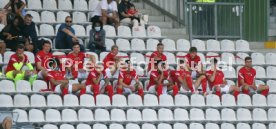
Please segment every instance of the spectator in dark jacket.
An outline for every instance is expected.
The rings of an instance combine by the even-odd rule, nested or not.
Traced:
[[[92,29],[91,28],[90,33],[89,38],[90,36],[89,42],[89,46],[88,46],[90,50],[95,52],[99,54],[100,52],[105,51],[106,51],[105,40],[105,38],[106,34],[104,29],[103,28],[103,23],[100,21],[95,21],[97,22],[93,22]]]
[[[34,49],[36,52],[38,39],[37,35],[36,28],[35,29],[36,26],[34,22],[32,20],[33,17],[29,14],[26,14],[25,18],[24,16],[24,22],[23,31],[24,37],[28,38],[30,41],[34,46]]]
[[[136,13],[134,15],[127,12],[132,8],[136,8],[135,7],[134,4],[129,2],[129,0],[122,0],[118,7],[119,16],[121,23],[132,24],[134,26],[138,26],[140,22],[141,27],[142,26],[144,26],[144,21],[141,19],[140,18],[138,15],[138,11],[135,9]]]

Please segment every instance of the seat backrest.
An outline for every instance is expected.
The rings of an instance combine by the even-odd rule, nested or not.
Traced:
[[[81,12],[73,12],[73,22],[76,23],[82,23],[87,22],[87,18],[85,13]]]
[[[92,11],[94,11],[100,2],[99,0],[89,0],[89,1],[88,5],[89,3],[88,7],[89,5],[89,10]]]
[[[148,39],[146,43],[147,49],[147,50],[154,51],[157,49],[157,44],[160,42],[156,39]]]
[[[61,115],[59,111],[55,109],[47,109],[45,113],[45,117],[47,122],[57,122],[61,121]]]
[[[190,46],[191,46],[189,41],[185,39],[178,39],[176,43],[176,46],[177,50],[185,51],[189,51]]]
[[[170,39],[163,39],[162,42],[164,45],[164,50],[167,51],[175,51],[176,50],[176,46],[174,40]]]
[[[210,94],[206,96],[206,106],[217,106],[215,107],[220,106],[220,100],[219,96],[212,94]]]
[[[36,94],[32,95],[30,98],[31,102],[31,106],[34,107],[46,107],[46,100],[44,96]]]
[[[117,95],[113,95],[112,98],[112,105],[115,106],[121,106],[119,107],[127,106],[127,101],[125,96],[124,95],[116,94]]]
[[[41,20],[39,13],[35,11],[27,11],[26,14],[30,14],[33,18],[32,21],[35,22],[40,22]]]
[[[220,44],[221,44],[221,51],[235,51],[235,45],[233,41],[229,40],[222,40]]]
[[[219,41],[212,39],[210,39],[206,41],[207,47],[207,51],[220,51],[220,45]]]
[[[147,35],[146,36],[146,31],[144,27],[145,26],[136,26],[132,28],[132,31],[133,37],[146,37]]]
[[[142,114],[143,120],[146,121],[157,121],[157,116],[156,111],[155,111],[152,109],[143,109]]]
[[[243,94],[239,94],[238,97],[237,105],[240,106],[252,106],[251,101],[251,97],[249,95]]]
[[[88,94],[83,94],[85,95],[81,95],[80,98],[80,106],[91,107],[95,106],[95,101],[93,96]]]
[[[95,120],[100,121],[109,121],[110,120],[110,116],[108,111],[105,109],[96,109],[95,112]]]
[[[276,53],[266,53],[265,58],[266,58],[265,61],[266,59],[266,64],[268,64],[275,65],[276,63],[276,59],[275,61],[276,55]]]
[[[251,129],[250,125],[246,123],[239,123],[238,122],[237,127],[236,129]]]
[[[55,94],[49,94],[47,97],[47,106],[54,107],[59,107],[63,106],[62,100],[60,96]]]
[[[274,66],[269,66],[266,68],[267,78],[275,78],[276,76],[276,67]]]
[[[130,44],[128,40],[126,39],[117,39],[116,42],[116,44],[119,48],[119,50],[123,50],[124,51],[132,49],[130,48]]]
[[[127,26],[119,26],[118,29],[118,36],[121,37],[131,37],[132,36],[131,31],[131,29]]]
[[[234,110],[229,108],[225,108],[221,110],[221,120],[234,121],[236,120],[236,114]]]
[[[269,91],[272,92],[276,92],[276,81],[274,80],[269,80],[268,79],[267,84],[269,87]]]
[[[124,129],[124,128],[122,124],[113,123],[109,125],[109,129]]]
[[[93,129],[108,129],[106,125],[102,124],[94,124],[93,127]]]
[[[199,94],[193,94],[191,97],[191,106],[205,106],[205,100],[203,96]]]
[[[40,27],[40,35],[43,36],[54,36],[55,34],[55,32],[53,26],[46,24],[41,24]]]
[[[174,120],[173,114],[171,110],[170,109],[162,108],[158,110],[158,119],[162,121],[169,121]]]
[[[240,121],[244,120],[244,121],[248,120],[252,120],[251,113],[248,109],[243,108],[239,108],[237,111],[237,120],[242,120]]]
[[[252,102],[253,106],[267,106],[266,99],[266,97],[260,94],[254,94],[252,97],[253,101]]]
[[[90,125],[86,124],[78,124],[76,128],[77,129],[92,129]]]
[[[222,96],[222,100],[221,104],[222,102],[222,106],[236,106],[236,104],[235,97],[233,95],[229,94],[223,94]]]
[[[146,47],[144,41],[141,39],[135,39],[137,38],[131,40],[131,49],[133,50],[137,50],[141,51],[146,50]]]
[[[69,12],[62,11],[58,11],[57,14],[57,22],[60,23],[64,23],[65,22],[65,18],[68,16],[70,16]]]
[[[34,92],[38,92],[43,89],[47,89],[47,83],[45,81],[41,80],[35,80],[33,83],[32,89],[33,87],[32,91]]]
[[[57,129],[59,128],[55,125],[51,124],[45,124],[43,127],[43,129]]]
[[[191,110],[190,108],[190,120],[205,120],[205,116],[203,110],[201,109],[196,108],[192,108]]]
[[[128,106],[143,106],[143,104],[141,96],[140,96],[136,94],[131,94],[129,95],[128,96],[128,100],[127,98],[128,102]]]
[[[174,129],[188,129],[187,125],[183,123],[175,123],[173,126]]]
[[[42,12],[41,13],[41,21],[48,23],[52,23],[56,22],[56,18],[54,13],[49,11],[44,11]]]
[[[236,60],[235,56],[231,53],[222,53],[221,56],[221,61],[222,61],[228,64],[236,64]]]
[[[104,25],[103,28],[104,29],[106,33],[106,37],[116,37],[116,32],[114,27],[110,25]]]
[[[78,119],[76,111],[72,109],[63,109],[61,115],[62,113],[62,121],[73,122],[74,121],[78,121]]]
[[[229,123],[222,123],[221,126],[222,129],[235,129],[235,126],[233,124]]]
[[[0,86],[1,84],[0,88],[0,92],[15,92],[15,87],[14,82],[13,82],[9,80],[3,80],[1,81],[0,82]]]
[[[261,66],[253,66],[253,67],[256,71],[256,76],[254,77],[259,78],[266,78],[266,70]]]
[[[268,115],[268,120],[273,121],[275,121],[276,119],[276,108],[270,108],[267,113]]]
[[[191,123],[189,126],[190,129],[204,129],[204,126],[202,124],[198,123]]]
[[[41,110],[35,109],[31,109],[29,112],[29,121],[32,122],[41,122],[45,121],[44,118],[44,114]]]
[[[111,106],[110,99],[107,95],[101,94],[99,95],[97,95],[96,98],[96,105],[99,106]]]
[[[162,106],[174,106],[174,101],[172,96],[171,95],[163,94],[159,96],[159,105]]]
[[[4,54],[4,63],[8,64],[7,63],[9,62],[10,58],[14,53],[15,55],[15,52],[11,51],[6,51]]]
[[[262,123],[253,123],[252,125],[252,129],[267,129],[266,125]]]
[[[212,123],[208,123],[205,125],[205,129],[219,129],[221,128],[217,125],[219,124]]]
[[[169,124],[165,123],[161,123],[157,125],[157,129],[172,129],[172,126]]]
[[[26,95],[20,94],[16,94],[14,97],[14,106],[17,107],[29,107],[30,106],[30,102],[28,96]]]
[[[148,26],[147,29],[147,33],[148,37],[161,37],[161,29],[157,26]]]
[[[1,104],[0,102],[0,107],[13,107],[13,100],[11,96],[9,95],[4,94],[0,94],[0,98]]]
[[[220,112],[216,109],[208,108],[210,109],[206,109],[205,115],[206,113],[206,120],[219,121],[221,119],[220,116]]]
[[[72,10],[72,5],[71,0],[58,0],[58,9],[61,10]]]
[[[147,94],[145,95],[144,96],[144,106],[158,106],[159,104],[158,105],[158,100],[156,96],[151,94]]]
[[[127,125],[126,123],[125,129],[140,129],[140,126],[138,124],[128,123]]]
[[[190,106],[190,102],[188,97],[186,95],[178,94],[176,95],[174,101],[175,99],[175,106]]]
[[[251,54],[252,60],[252,64],[256,64],[261,65],[265,64],[265,56],[261,53],[253,53]]]
[[[79,109],[78,112],[78,120],[81,121],[93,121],[94,120],[94,116],[91,110],[87,109]]]
[[[56,0],[43,0],[43,9],[52,10],[57,10],[57,5]]]
[[[86,1],[87,0],[74,0],[74,10],[80,10],[84,11],[88,10],[88,5]]]
[[[31,9],[42,9],[42,4],[40,0],[28,0],[28,8]]]
[[[60,127],[60,129],[75,129],[73,125],[69,124],[62,124]]]
[[[266,121],[267,119],[267,113],[264,109],[260,108],[257,108],[253,109],[253,116],[252,114],[253,120],[258,121]]]
[[[111,120],[116,121],[126,121],[126,116],[125,112],[121,109],[112,109],[110,112],[111,116]]]
[[[250,51],[250,49],[248,41],[244,40],[237,40],[235,44],[236,46],[236,51]]]
[[[155,125],[147,123],[143,124],[141,129],[157,129]]]
[[[84,27],[80,25],[72,25],[72,27],[75,31],[75,35],[78,36],[86,36],[86,32]]]
[[[189,115],[187,110],[185,109],[180,108],[176,108],[174,111],[174,120],[179,120],[181,121],[184,120],[182,121],[189,120]]]
[[[127,112],[127,120],[130,121],[141,121],[142,120],[142,116],[140,111],[136,109],[128,109]]]
[[[13,112],[17,113],[13,115],[15,116],[13,117],[17,118],[16,122],[28,122],[29,120],[28,121],[28,116],[26,111],[21,109],[14,109]]]
[[[192,47],[196,47],[198,51],[205,51],[206,50],[204,41],[197,39],[193,39],[191,45]]]

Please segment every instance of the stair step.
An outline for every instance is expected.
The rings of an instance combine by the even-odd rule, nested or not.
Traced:
[[[268,37],[269,36],[276,36],[276,29],[269,29]]]
[[[163,28],[165,29],[161,29],[162,34],[172,35],[175,34],[177,35],[182,34],[187,34],[186,29],[187,28],[173,29],[169,29]]]
[[[133,2],[133,4],[134,4],[136,9],[143,9],[144,7],[143,8],[143,3],[141,2]]]
[[[173,28],[173,26],[172,22],[149,22],[149,25],[154,25],[160,27],[161,29],[166,28]]]
[[[185,39],[189,40],[189,36],[187,35],[182,34],[184,35],[163,35],[162,33],[162,37],[163,36],[170,39],[174,40],[175,42],[179,39]]]
[[[276,17],[270,16],[269,21],[271,23],[276,23]]]
[[[276,21],[275,23],[271,23],[269,24],[269,28],[274,29],[275,31],[276,27]]]
[[[149,16],[149,22],[158,22],[165,21],[165,17],[163,16]]]

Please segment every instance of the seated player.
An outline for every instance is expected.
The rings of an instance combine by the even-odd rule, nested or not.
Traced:
[[[109,52],[103,60],[104,65],[104,69],[106,69],[110,66],[108,65],[113,65],[116,59],[118,59],[117,55],[118,53],[118,46],[114,45],[111,47],[111,52]]]
[[[57,93],[59,93],[63,96],[70,93],[75,93],[80,90],[82,89],[86,89],[85,85],[83,84],[69,84],[69,80],[65,77],[65,72],[60,70],[60,60],[56,58],[53,58],[49,60],[49,66],[51,70],[50,72],[49,70],[47,77],[45,78],[46,82],[50,82],[50,86],[51,90]]]
[[[32,85],[32,83],[36,78],[37,76],[35,71],[32,65],[29,61],[27,56],[24,53],[24,46],[22,44],[18,44],[16,48],[16,53],[12,55],[11,56],[7,66],[6,73],[6,77],[15,81],[15,82],[19,80],[29,79],[29,81]],[[29,70],[25,70],[21,69],[25,66],[27,66]]]
[[[152,70],[151,68],[154,67],[155,63],[154,61],[158,60],[167,61],[167,57],[163,54],[164,49],[164,45],[162,43],[158,43],[157,46],[157,51],[153,52],[150,57],[148,67],[148,72]]]
[[[185,92],[189,91],[193,93],[194,92],[193,81],[191,77],[190,73],[186,66],[185,62],[183,60],[179,60],[178,69],[174,71],[171,71],[170,74],[171,78],[175,85],[176,84],[180,90],[181,87],[184,92]]]
[[[44,41],[43,43],[42,50],[39,51],[36,55],[35,59],[37,72],[38,72],[38,78],[44,79],[47,75],[47,73],[49,69],[49,67],[47,65],[47,61],[49,61],[49,59],[53,58],[53,56],[51,52],[50,53],[51,49],[51,43],[48,41]]]
[[[169,90],[173,90],[173,95],[174,97],[177,93],[178,95],[178,87],[171,82],[169,76],[168,70],[166,68],[166,63],[165,63],[161,60],[157,60],[150,74],[150,79],[149,83],[147,87],[147,90],[150,92],[157,93],[158,98],[163,92],[163,88]],[[169,81],[168,83],[164,83],[165,80]]]
[[[119,77],[120,71],[121,68],[119,68],[123,65],[122,61],[123,62],[120,58],[116,58],[114,63],[113,64],[108,66],[109,67],[105,69],[105,76],[106,76],[111,80],[117,79]]]
[[[123,70],[123,68],[120,72],[119,79],[118,77],[117,92],[119,94],[123,94],[123,92],[126,93],[131,93],[137,91],[138,91],[138,96],[139,94],[142,98],[144,93],[143,91],[143,87],[140,84],[138,77],[138,75],[136,73],[135,69],[133,68],[131,63],[130,60],[126,60],[125,62],[127,66],[126,66],[127,68]],[[132,80],[135,80],[135,84],[133,85],[131,84]]]
[[[252,69],[252,58],[250,57],[246,57],[245,60],[245,66],[240,69],[238,73],[238,84],[241,89],[241,92],[249,95],[251,91],[252,92],[261,93],[262,95],[267,96],[269,92],[269,87],[266,85],[256,85],[255,80],[256,75],[256,71],[253,67]]]
[[[95,67],[95,69],[90,72],[89,72],[85,85],[86,85],[86,93],[90,93],[93,92],[95,98],[101,91],[104,93],[105,92],[109,95],[110,99],[112,99],[113,93],[113,86],[109,84],[109,80],[105,75],[105,71],[102,70],[104,70],[103,65],[99,64],[98,63]],[[100,83],[103,78],[105,80],[105,84],[102,86],[101,87]],[[83,89],[81,92],[81,95],[84,91],[85,92]],[[102,88],[103,90],[101,90]]]
[[[192,47],[189,49],[189,53],[184,57],[185,59],[186,64],[187,62],[187,67],[190,72],[190,73],[192,77],[192,79],[196,79],[195,85],[195,89],[197,90],[201,83],[203,93],[205,94],[207,89],[207,80],[205,75],[205,71],[203,71],[203,68],[202,63],[200,58],[197,54],[197,49],[196,47]]]
[[[216,58],[215,58],[213,59],[212,60],[212,68],[206,72],[206,73],[210,87],[211,90],[217,95],[221,97],[222,92],[226,93],[230,93],[234,95],[236,99],[239,93],[239,88],[237,86],[233,85],[232,86],[228,85],[226,80],[224,78],[224,73],[218,68],[217,63],[218,62]]]

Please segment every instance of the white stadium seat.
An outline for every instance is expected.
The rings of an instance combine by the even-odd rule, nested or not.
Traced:
[[[18,80],[16,83],[16,91],[19,92],[31,92],[32,90],[31,89],[31,85],[28,81],[24,80]]]
[[[206,60],[208,62],[208,61],[211,61],[213,58],[216,58],[219,61],[221,60],[220,55],[218,53],[215,53],[215,52],[208,52],[208,53],[207,52],[205,57],[206,57]],[[198,54],[199,55],[199,54]],[[202,59],[202,58],[201,59]],[[202,61],[202,60],[201,61]]]
[[[81,121],[85,121],[86,122],[95,120],[94,119],[94,117],[92,111],[89,109],[79,109],[78,112],[78,120]]]
[[[270,108],[267,113],[268,115],[268,120],[272,121],[276,121],[276,108]]]
[[[253,66],[253,67],[256,71],[256,78],[266,78],[266,73],[265,69],[261,66]]]
[[[244,40],[237,40],[235,43],[236,47],[236,51],[250,51],[250,49],[248,41]]]
[[[46,107],[46,100],[44,96],[37,94],[35,94],[30,97],[31,107]]]
[[[229,123],[222,123],[221,126],[222,129],[235,129],[235,126],[233,124]]]
[[[267,64],[276,65],[276,59],[275,61],[276,57],[276,53],[266,53],[265,57],[266,63]]]
[[[88,4],[89,8],[90,11],[94,11],[96,8],[99,2],[99,0],[89,0]]]
[[[121,37],[132,37],[131,30],[128,26],[119,26],[118,29],[118,36]]]
[[[170,64],[177,64],[176,61],[176,59],[174,54],[169,52],[163,52],[163,53],[167,58],[167,63]]]
[[[14,82],[13,82],[9,80],[3,80],[1,81],[0,82],[0,86],[1,84],[0,88],[0,92],[15,92],[15,87]]]
[[[142,115],[140,111],[136,109],[128,109],[127,112],[127,120],[130,121],[141,121],[142,119]]]
[[[269,127],[268,129],[275,129],[276,127],[276,123],[271,123],[270,122]]]
[[[106,125],[102,124],[94,124],[93,127],[93,129],[108,129]]]
[[[111,39],[105,39],[106,50],[110,51],[112,46],[115,44],[113,40]]]
[[[110,119],[110,115],[108,111],[109,110],[103,109],[96,109],[95,112],[95,120],[100,121],[109,121]]]
[[[205,99],[202,95],[198,94],[192,94],[191,97],[191,106],[205,106]]]
[[[270,78],[275,78],[276,76],[276,67],[274,66],[268,66],[266,69],[267,76],[265,77]]]
[[[266,99],[266,97],[260,94],[254,94],[252,97],[252,102],[253,106],[267,106]]]
[[[244,61],[245,63],[244,59],[249,56],[247,53],[237,53],[236,56],[236,64],[244,65]]]
[[[178,93],[175,97],[174,101],[175,100],[174,104],[175,102],[175,106],[190,106],[190,102],[188,97],[185,95],[179,94]]]
[[[276,92],[276,80],[269,80],[268,79],[267,84],[269,87],[270,92]],[[0,81],[0,83],[1,83],[1,82]]]
[[[176,43],[176,47],[178,51],[189,51],[190,46],[190,42],[188,40],[184,39],[178,39]]]
[[[205,125],[205,129],[220,129],[219,125],[214,123],[208,123]]]
[[[76,128],[77,129],[92,129],[90,125],[86,124],[78,124]]]
[[[124,129],[123,125],[114,123],[113,123],[109,125],[109,129]]]
[[[47,106],[54,107],[59,107],[63,106],[62,100],[60,96],[61,95],[51,94],[47,96]]]
[[[220,44],[221,44],[221,51],[235,51],[235,45],[233,41],[229,40],[222,40]]]
[[[159,105],[158,102],[157,96],[152,94],[145,94],[144,97],[144,106],[158,106]]]
[[[117,39],[116,41],[116,45],[120,48],[118,49],[122,51],[127,51],[131,50],[129,41],[126,39]]]
[[[27,11],[26,14],[30,14],[33,18],[32,21],[36,23],[36,22],[40,22],[41,20],[39,13],[35,11]]]
[[[251,97],[249,95],[245,94],[239,94],[238,97],[237,105],[240,106],[252,106],[251,101]]]
[[[155,125],[147,123],[143,124],[141,129],[157,129]]]
[[[86,36],[86,32],[84,27],[80,25],[72,25],[72,27],[75,31],[75,35],[78,36]]]
[[[176,48],[174,40],[170,39],[163,39],[162,42],[164,45],[164,50],[167,51],[175,51],[176,49]]]
[[[161,37],[161,29],[157,26],[148,26],[147,29],[147,33],[148,37]]]
[[[78,121],[78,119],[76,111],[72,109],[63,109],[61,113],[62,117],[62,121],[69,122],[73,122]]]
[[[221,61],[225,62],[227,64],[231,64],[229,65],[233,64],[236,64],[236,60],[235,56],[231,53],[222,53],[221,56]]]
[[[239,123],[238,122],[237,127],[236,129],[251,129],[250,125],[246,123]]]
[[[136,94],[131,94],[129,95],[128,96],[128,100],[127,98],[128,102],[128,106],[143,106],[143,104],[141,96],[140,96]]]
[[[252,129],[267,129],[266,125],[262,123],[253,123],[252,125]]]
[[[144,41],[141,39],[140,39],[135,38],[131,40],[131,50],[136,51],[142,51],[146,50],[146,47]]]
[[[64,101],[64,105],[63,103],[64,106],[73,107],[79,106],[79,101],[77,96],[76,95],[68,94],[63,97]]]
[[[46,23],[55,23],[56,22],[56,18],[54,13],[49,11],[45,11],[41,12],[41,21],[45,22]]]
[[[156,111],[152,109],[143,109],[142,113],[143,121],[157,121],[158,120],[157,117]]]
[[[274,94],[270,94],[267,96],[267,100],[268,106],[276,106],[276,95]]]
[[[29,121],[32,122],[44,122],[45,121],[44,118],[44,114],[41,110],[35,109],[31,109],[29,112]]]
[[[13,107],[13,100],[11,96],[9,95],[4,94],[0,94],[0,98],[1,104],[0,102],[0,107]]]
[[[242,121],[248,121],[252,120],[252,118],[250,110],[245,108],[239,108],[237,111],[237,120]]]
[[[174,106],[174,101],[172,96],[171,95],[163,94],[159,96],[159,105],[162,106]]]
[[[125,96],[124,95],[116,94],[112,96],[112,106],[117,106],[122,107],[127,106],[127,101]]]
[[[16,94],[14,97],[14,106],[17,107],[29,107],[30,106],[30,102],[28,96],[26,95],[20,94]]]
[[[152,51],[156,51],[157,49],[157,44],[160,43],[157,39],[148,39],[146,43],[147,49],[148,50]]]
[[[190,129],[204,129],[204,126],[200,123],[191,123],[189,126]]]
[[[8,4],[9,0],[1,0],[0,3],[0,9],[4,8],[5,5]]]
[[[96,105],[99,106],[105,107],[106,106],[111,106],[110,99],[107,95],[101,94],[100,94],[96,96]]]
[[[126,123],[125,129],[140,129],[140,126],[138,124],[128,123],[127,125]]]
[[[191,43],[192,48],[193,47],[196,47],[198,51],[206,51],[205,45],[204,41],[197,39],[193,39]]]
[[[260,108],[255,108],[252,112],[253,116],[252,114],[253,118],[253,120],[258,121],[266,121],[267,119],[267,114],[265,110]]]
[[[126,115],[124,111],[125,110],[119,109],[112,109],[110,112],[111,120],[114,121],[126,121]]]
[[[220,44],[217,40],[211,39],[210,39],[206,41],[207,47],[207,51],[220,51]]]
[[[174,111],[174,120],[185,121],[185,120],[189,120],[189,114],[187,110],[185,109],[180,108],[176,108]]]
[[[252,64],[258,65],[262,65],[265,64],[265,56],[261,53],[253,53],[251,54],[252,60]]]
[[[114,27],[110,25],[104,25],[103,28],[104,29],[106,33],[106,37],[116,37],[116,32]]]
[[[236,70],[231,66],[227,66],[225,70],[225,68],[222,68],[224,75],[225,78],[237,78]]]
[[[88,94],[83,94],[85,95],[81,95],[80,98],[80,106],[91,107],[95,106],[95,101],[93,96]]]
[[[61,10],[72,10],[72,5],[71,0],[58,0],[58,9]]]
[[[190,120],[200,121],[205,120],[205,116],[203,110],[198,108],[194,108],[190,109]]]
[[[43,129],[57,129],[59,128],[55,125],[51,124],[45,124],[43,127]]]
[[[40,0],[28,0],[28,9],[42,9],[42,4]]]
[[[75,129],[73,125],[69,124],[62,124],[59,129]]]
[[[220,101],[220,100],[219,96],[218,96],[214,94],[210,94],[206,96],[206,106],[212,106],[216,107],[221,106]]]
[[[85,13],[83,12],[73,12],[73,23],[83,23],[87,22],[87,18]]]
[[[144,26],[136,26],[132,28],[132,33],[133,37],[140,37],[141,38],[146,37],[146,31]]]
[[[86,28],[86,35],[89,36],[90,34],[91,29],[92,31],[92,25],[87,25]],[[89,39],[87,39],[88,41],[89,43]]]
[[[43,0],[43,9],[48,10],[57,10],[57,5],[56,0]]]
[[[4,54],[4,63],[8,64],[7,63],[9,62],[10,58],[14,53],[15,55],[15,52],[11,51],[6,51]]]
[[[65,22],[65,18],[68,16],[70,16],[69,12],[62,11],[58,11],[57,14],[57,22],[60,23],[64,23]]]
[[[176,123],[173,125],[173,129],[188,129],[187,125],[183,123]]]
[[[33,87],[32,91],[34,92],[38,92],[43,89],[47,89],[47,83],[45,81],[41,80],[35,80],[33,83],[32,89]]]
[[[144,55],[143,55],[140,53],[131,53],[130,55],[132,63],[133,64],[138,64],[145,63],[145,59]]]
[[[157,125],[157,129],[172,129],[172,126],[170,124],[164,123],[160,123]]]
[[[61,120],[61,115],[59,111],[55,109],[47,109],[45,113],[45,118],[47,122],[60,122]]]
[[[42,36],[55,36],[55,32],[53,26],[52,26],[48,24],[41,24],[40,26],[40,30],[39,34]]]
[[[158,110],[158,117],[159,121],[170,121],[174,120],[173,114],[172,110],[164,108],[162,108]]]
[[[74,0],[74,10],[79,10],[84,11],[88,10],[88,5],[86,1],[87,0]]]
[[[236,104],[235,97],[233,95],[229,94],[223,94],[222,97],[222,106],[236,106]]]
[[[28,116],[26,111],[21,109],[14,109],[13,111],[14,113],[15,111],[14,116],[16,119],[17,117],[16,122],[28,122],[29,120],[28,121]]]
[[[234,110],[229,108],[225,108],[221,110],[221,120],[230,121],[236,121],[236,114]]]
[[[4,24],[0,24],[0,31],[2,31],[4,29],[5,25]]]

